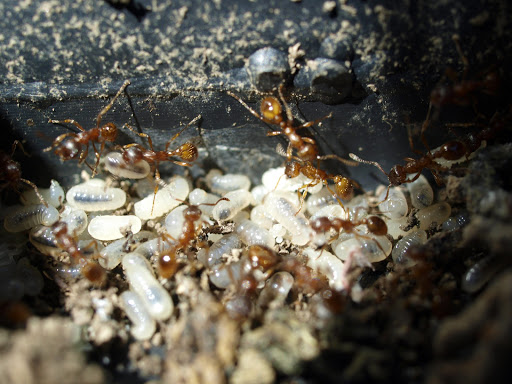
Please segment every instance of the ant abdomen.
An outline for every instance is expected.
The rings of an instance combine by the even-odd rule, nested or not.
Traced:
[[[466,154],[467,150],[465,144],[457,140],[453,140],[446,143],[441,146],[440,151],[440,157],[441,157],[447,160],[457,160],[461,158]]]

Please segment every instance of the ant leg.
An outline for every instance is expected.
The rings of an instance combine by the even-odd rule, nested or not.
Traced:
[[[268,131],[266,135],[269,137],[277,136],[283,134],[283,132],[281,131],[270,131],[269,133]]]
[[[159,188],[159,184],[161,180],[160,174],[158,168],[158,162],[155,162],[155,181],[154,196],[152,204],[151,215],[153,214],[154,207],[157,193]]]
[[[328,190],[333,196],[337,201],[338,203],[342,208],[346,215],[347,213],[347,211],[343,203],[339,197],[329,186],[325,181],[324,184]]]
[[[469,62],[462,50],[460,43],[460,37],[457,33],[452,36],[452,39],[455,45],[458,54],[463,64],[463,70],[462,79],[465,79],[469,69]]]
[[[430,153],[430,149],[427,142],[425,137],[425,133],[430,124],[431,118],[432,106],[432,102],[430,102],[429,105],[426,118],[422,125],[420,133],[420,137],[423,144],[429,153]],[[412,150],[417,153],[423,155],[423,154],[419,152],[414,150],[413,146],[412,139],[409,128],[408,127],[409,146],[410,145]]]
[[[295,128],[297,129],[306,128],[311,126],[316,125],[325,119],[331,118],[333,114],[331,111],[331,113],[313,121],[310,121],[303,124]]]
[[[97,174],[97,170],[98,166],[99,166],[101,153],[103,152],[105,146],[105,142],[101,142],[99,151],[97,151],[93,141],[93,148],[95,152],[96,158],[96,160],[93,171],[92,172],[92,177],[93,177]]]
[[[28,153],[26,151],[21,142],[22,141],[16,140],[14,140],[12,147],[11,153],[11,157],[13,156],[17,147],[19,146],[22,151],[27,157],[31,157],[32,156]]]
[[[270,124],[275,124],[267,120],[263,117],[257,112],[253,109],[238,96],[231,92],[232,91],[227,91],[227,94],[234,98],[241,104],[254,116],[265,123]]]
[[[284,85],[285,84],[281,83],[278,88],[278,93],[282,103],[285,109],[286,114],[288,122],[291,123],[293,122],[293,115],[288,103],[285,100],[283,94]]]
[[[126,88],[127,86],[131,84],[129,80],[126,80],[122,85],[118,92],[117,93],[107,106],[104,107],[100,112],[97,117],[97,121],[96,128],[100,128],[100,123],[104,115],[110,110],[114,103],[121,94]]]
[[[71,124],[75,126],[78,129],[83,132],[85,132],[85,130],[77,121],[73,119],[57,120],[49,119],[48,121],[49,123],[58,124]]]
[[[154,151],[153,146],[152,140],[150,136],[148,134],[140,132],[135,131],[130,125],[126,124],[125,124],[122,126],[128,128],[131,132],[137,135],[142,138],[144,138],[148,140],[149,148],[150,146],[151,151]],[[128,148],[132,146],[139,145],[136,143],[132,143],[125,146],[124,147]]]
[[[33,188],[37,196],[43,205],[48,208],[48,204],[44,199],[40,193],[36,185],[30,181],[26,179],[20,178],[20,181],[23,182]]]
[[[178,137],[190,126],[200,119],[203,116],[200,114],[197,116],[187,124],[186,124],[184,128],[183,128],[178,132],[167,142],[165,147],[165,151],[167,151],[170,144]]]

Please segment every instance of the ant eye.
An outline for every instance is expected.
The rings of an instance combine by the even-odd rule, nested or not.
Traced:
[[[134,164],[143,159],[143,154],[140,148],[136,147],[131,147],[129,148],[123,152],[123,160],[128,163]]]
[[[262,100],[261,105],[261,113],[264,118],[270,122],[279,124],[283,120],[281,115],[282,111],[281,105],[278,100],[274,97],[267,97]]]

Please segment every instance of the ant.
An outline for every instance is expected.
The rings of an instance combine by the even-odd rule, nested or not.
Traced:
[[[211,204],[209,203],[202,203],[198,205],[191,205],[187,203],[188,207],[183,211],[184,221],[182,231],[177,239],[173,239],[171,235],[165,233],[163,236],[164,241],[168,241],[170,239],[172,241],[170,248],[160,254],[158,258],[158,270],[161,277],[166,278],[170,278],[176,273],[178,266],[176,255],[177,251],[189,246],[196,237],[196,222],[201,220],[202,212],[199,207],[201,205],[215,206],[219,201],[230,201],[226,198],[221,198],[216,202]]]
[[[195,161],[198,157],[198,150],[196,146],[190,142],[185,143],[173,150],[169,150],[170,144],[185,130],[191,125],[200,119],[202,115],[198,115],[168,141],[165,146],[165,149],[161,151],[155,151],[151,137],[147,134],[134,131],[131,127],[127,126],[130,130],[139,136],[148,139],[149,149],[138,143],[133,143],[125,145],[121,147],[123,160],[129,165],[133,165],[143,160],[153,165],[156,183],[154,191],[154,195],[152,211],[153,211],[156,194],[159,188],[158,185],[161,179],[159,169],[159,163],[165,161],[169,161],[175,164],[183,166],[191,166],[191,162]],[[179,160],[173,159],[178,158]]]
[[[79,249],[76,237],[68,234],[67,224],[64,222],[57,222],[52,226],[52,230],[55,236],[57,246],[64,251],[68,253],[73,263],[79,266],[82,274],[92,283],[97,286],[102,286],[106,280],[106,271],[98,264],[89,260],[87,260]]]
[[[353,195],[354,185],[360,187],[357,183],[343,176],[337,175],[332,175],[316,167],[309,161],[291,161],[286,163],[284,174],[289,178],[298,177],[301,173],[313,181],[300,187],[297,192],[298,193],[300,204],[297,214],[302,208],[308,189],[317,185],[322,182],[329,191],[336,199],[343,209],[344,206],[340,199],[349,200]],[[332,180],[334,183],[334,191],[329,187],[328,180]],[[305,189],[301,195],[300,191],[301,189]]]
[[[260,108],[260,114],[253,109],[238,96],[227,90],[228,95],[234,98],[241,104],[254,116],[265,123],[279,126],[281,131],[272,131],[267,133],[267,136],[285,135],[289,142],[286,152],[286,157],[289,162],[293,156],[293,149],[296,149],[298,157],[305,161],[309,161],[329,159],[336,159],[343,162],[343,159],[334,154],[322,156],[319,155],[318,147],[314,139],[308,137],[300,136],[296,131],[300,129],[310,127],[321,122],[323,120],[332,116],[332,113],[313,121],[309,121],[298,126],[294,126],[294,119],[290,108],[284,99],[283,92],[284,85],[280,84],[278,91],[280,100],[273,96],[267,96],[261,101]],[[283,106],[284,108],[286,118],[283,117]]]
[[[360,225],[366,225],[369,232],[376,236],[383,236],[387,234],[387,226],[384,220],[383,220],[377,216],[371,216],[354,222],[349,220],[344,220],[340,218],[329,219],[328,217],[320,217],[312,220],[310,224],[312,229],[316,232],[326,232],[333,229],[338,233],[342,231],[359,236],[364,236],[356,232],[356,227]]]
[[[28,155],[25,151],[20,141],[16,140],[13,143],[11,153],[10,155],[3,151],[0,151],[0,191],[6,188],[10,188],[18,192],[18,187],[20,182],[24,183],[33,188],[41,203],[48,207],[48,203],[44,200],[37,187],[34,183],[21,177],[21,167],[19,163],[12,158],[17,147],[19,145],[24,153]]]
[[[56,138],[50,147],[43,150],[47,152],[55,149],[54,153],[63,161],[79,158],[79,165],[85,162],[92,171],[93,178],[97,173],[97,169],[100,160],[100,156],[104,149],[106,142],[114,142],[117,136],[118,130],[115,124],[111,122],[105,124],[100,127],[101,120],[106,113],[110,110],[114,103],[130,83],[127,79],[109,104],[103,108],[97,116],[96,121],[96,127],[86,131],[78,122],[73,119],[57,120],[49,119],[49,123],[58,124],[72,124],[80,131],[79,133],[69,132],[61,135]],[[89,149],[89,144],[92,145],[96,158],[95,167],[91,167],[86,161]],[[100,144],[100,150],[96,148],[95,143]]]

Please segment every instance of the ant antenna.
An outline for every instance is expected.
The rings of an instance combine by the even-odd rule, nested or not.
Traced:
[[[389,175],[384,171],[384,170],[380,164],[374,161],[364,160],[352,153],[349,153],[349,157],[357,162],[375,166],[383,173],[387,176]]]

